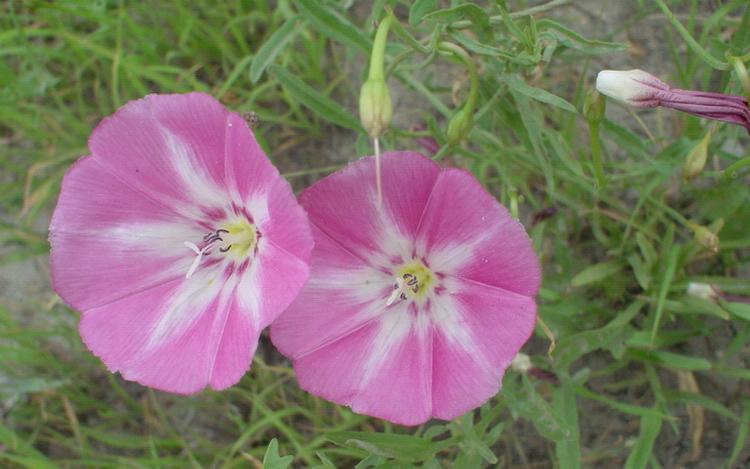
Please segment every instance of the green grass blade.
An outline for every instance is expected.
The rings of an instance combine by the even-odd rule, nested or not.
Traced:
[[[326,36],[344,45],[357,49],[367,55],[369,55],[372,45],[372,40],[366,36],[348,20],[340,15],[332,8],[323,4],[318,0],[291,0],[302,16],[308,20],[316,29]]]
[[[640,433],[632,450],[625,463],[625,469],[644,469],[652,457],[654,444],[657,437],[660,431],[662,423],[662,419],[653,415],[646,415],[641,418]]]
[[[249,78],[252,83],[257,83],[262,75],[278,56],[296,36],[296,30],[304,26],[306,22],[299,20],[299,17],[293,17],[288,20],[259,48],[254,57],[250,67]]]
[[[337,103],[329,98],[323,95],[312,88],[287,70],[277,65],[272,65],[268,70],[271,75],[295,98],[302,104],[327,121],[357,132],[363,131],[359,120]]]

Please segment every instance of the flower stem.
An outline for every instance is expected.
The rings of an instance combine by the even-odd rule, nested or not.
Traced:
[[[446,134],[448,146],[453,147],[463,140],[467,136],[473,125],[474,112],[478,100],[479,86],[479,81],[477,69],[470,55],[462,48],[454,44],[446,42],[442,42],[439,46],[439,50],[451,54],[463,62],[466,66],[470,76],[470,84],[469,93],[465,102],[453,114],[449,122]]]
[[[603,189],[606,183],[606,179],[601,160],[601,143],[599,131],[599,123],[589,123],[589,130],[591,153],[592,161],[597,181],[598,188]]]
[[[379,214],[382,208],[382,181],[381,170],[380,153],[379,138],[374,138],[375,160],[376,182],[377,199],[376,200],[376,207]]]
[[[743,88],[744,93],[746,98],[750,101],[750,76],[748,76],[748,72],[743,60],[741,57],[730,55],[728,53],[727,58],[729,62],[733,67],[738,77]]]

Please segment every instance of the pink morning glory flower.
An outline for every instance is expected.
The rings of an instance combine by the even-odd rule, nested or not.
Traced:
[[[532,332],[536,318],[535,296],[540,286],[540,263],[522,226],[465,170],[451,168],[443,170],[426,156],[413,152],[386,152],[382,157],[383,203],[378,211],[374,157],[365,158],[319,181],[301,193],[300,201],[309,214],[315,241],[310,279],[291,306],[271,325],[271,339],[281,352],[293,360],[300,386],[311,393],[369,415],[406,425],[417,425],[431,418],[452,419],[482,404],[500,389],[503,373]]]
[[[651,108],[659,106],[667,107],[708,119],[719,120],[743,126],[750,132],[750,111],[746,97],[718,93],[687,90],[673,88],[653,74],[637,69],[626,71],[605,70],[598,73],[596,84],[596,89],[607,97],[636,108]]]
[[[309,221],[288,185],[262,151],[241,115],[228,112],[217,100],[204,93],[177,95],[153,95],[128,103],[97,126],[89,139],[90,155],[79,160],[66,173],[50,227],[51,267],[54,288],[66,303],[82,313],[78,331],[86,345],[114,372],[119,371],[125,379],[170,392],[185,394],[211,387],[218,390],[236,384],[249,367],[261,331],[293,300],[308,277],[312,243]]]

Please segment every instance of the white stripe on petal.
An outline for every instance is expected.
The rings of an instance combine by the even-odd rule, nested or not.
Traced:
[[[261,323],[261,319],[260,315],[263,307],[263,298],[264,292],[260,291],[261,282],[258,277],[261,273],[259,258],[256,257],[249,267],[240,275],[233,275],[237,285],[235,293],[242,312],[249,313],[254,330],[260,330],[266,325]]]
[[[445,337],[449,340],[451,345],[459,347],[478,360],[483,356],[481,351],[477,350],[475,341],[469,328],[463,320],[460,305],[451,295],[445,294],[433,299],[430,310],[430,315],[433,327],[440,330]]]
[[[440,272],[447,275],[451,275],[457,273],[462,267],[477,261],[474,254],[475,244],[454,244],[439,247],[433,246],[429,249],[429,253],[426,258],[429,264],[430,269],[436,272]]]
[[[173,204],[179,209],[181,205],[186,209],[203,206],[214,207],[228,207],[230,202],[226,189],[217,187],[204,169],[198,163],[200,156],[195,154],[192,148],[188,147],[182,139],[167,129],[161,128],[170,150],[175,156],[169,159],[175,171],[184,183],[185,196],[192,198],[195,204]],[[191,211],[182,214],[189,217],[194,217],[195,213]]]
[[[374,338],[371,351],[366,364],[363,365],[364,374],[360,383],[360,388],[364,388],[371,384],[371,382],[378,374],[384,364],[395,359],[391,355],[408,336],[410,332],[414,327],[412,316],[409,310],[409,303],[404,302],[388,307],[387,312],[379,319],[380,327],[377,334]]]
[[[149,343],[149,347],[161,345],[191,326],[206,309],[213,300],[218,298],[219,302],[215,310],[222,311],[226,308],[228,294],[222,294],[222,290],[231,293],[237,280],[231,279],[225,283],[218,278],[220,274],[220,263],[210,268],[197,269],[190,278],[186,278],[178,288],[173,296],[161,307],[160,318],[153,327]]]

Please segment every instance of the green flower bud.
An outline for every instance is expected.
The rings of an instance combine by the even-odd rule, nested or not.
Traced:
[[[719,248],[719,238],[717,234],[707,227],[688,222],[686,226],[694,232],[695,239],[698,244],[705,249],[718,254]],[[720,219],[721,221],[720,225],[716,231],[718,231],[723,225],[723,219]]]
[[[384,134],[392,118],[392,104],[388,87],[384,80],[377,80],[368,79],[361,88],[359,105],[360,109],[360,118],[363,126],[367,132],[370,138],[374,139],[378,138]]]
[[[606,98],[598,91],[593,87],[587,92],[583,106],[583,113],[589,125],[598,125],[603,121],[605,112]]]
[[[451,147],[461,142],[468,134],[473,126],[473,116],[477,104],[479,93],[479,81],[476,66],[467,52],[462,48],[452,43],[446,42],[441,42],[440,49],[445,53],[449,53],[466,64],[470,78],[469,92],[466,100],[460,108],[454,113],[449,122],[446,134],[448,146]]]
[[[683,181],[688,182],[701,174],[707,162],[708,150],[708,145],[712,133],[708,132],[704,137],[688,154],[683,167]]]
[[[384,76],[384,60],[386,40],[392,17],[388,14],[380,23],[374,41],[368,77],[361,89],[359,105],[360,109],[360,121],[371,139],[376,139],[384,134],[392,118],[392,104],[389,91]]]
[[[447,132],[447,141],[449,146],[453,146],[461,142],[467,136],[473,125],[473,107],[466,104],[453,114],[448,125]]]

